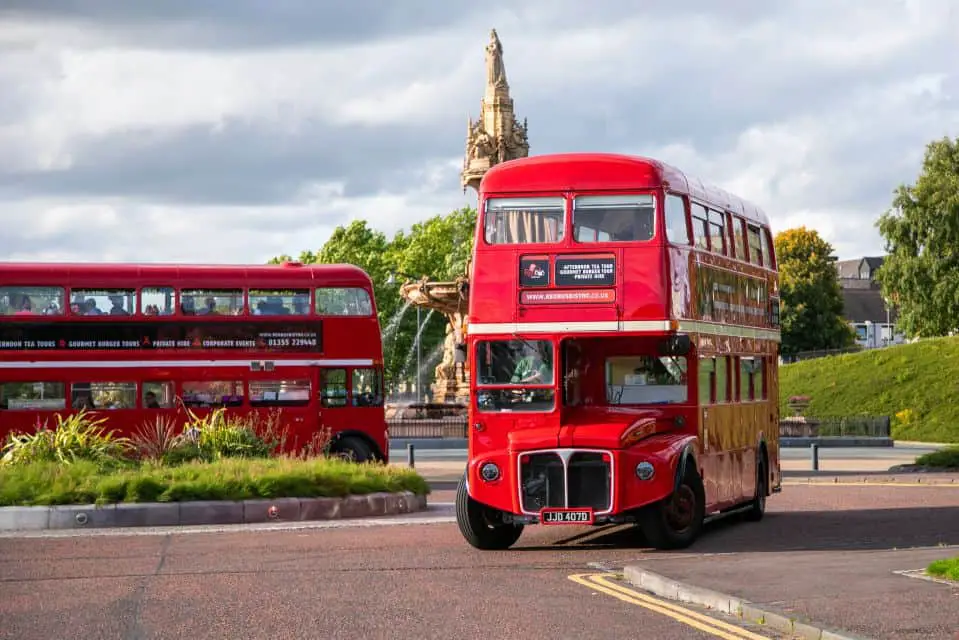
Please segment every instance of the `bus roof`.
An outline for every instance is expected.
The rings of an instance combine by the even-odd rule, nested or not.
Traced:
[[[564,190],[578,191],[623,190],[666,186],[672,190],[743,216],[751,222],[769,226],[768,216],[758,205],[705,182],[666,163],[652,158],[610,153],[557,153],[516,159],[495,165],[486,172],[480,184],[480,193],[536,192]]]
[[[234,287],[247,286],[290,286],[295,283],[301,286],[313,285],[372,287],[372,281],[364,270],[352,264],[315,264],[307,265],[297,262],[288,262],[280,264],[180,264],[158,263],[60,263],[0,262],[0,286],[13,284],[56,285],[75,283],[90,286],[102,281],[115,285],[122,283],[157,286],[167,284]]]

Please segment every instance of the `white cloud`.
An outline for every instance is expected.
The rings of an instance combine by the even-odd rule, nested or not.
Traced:
[[[605,150],[654,155],[761,205],[779,230],[801,223],[817,227],[844,258],[883,251],[873,224],[899,182],[914,180],[927,141],[959,132],[956,60],[959,14],[950,0],[742,2],[727,10],[653,1],[638,10],[616,0],[591,3],[533,1],[490,10],[482,25],[463,14],[415,33],[399,25],[386,36],[310,41],[299,33],[283,42],[281,25],[271,24],[272,43],[244,46],[239,35],[225,48],[213,24],[206,49],[187,16],[179,22],[76,21],[45,15],[0,21],[0,148],[0,223],[9,231],[0,241],[0,258],[260,262],[273,255],[319,248],[336,225],[359,217],[388,232],[473,201],[458,188],[467,114],[477,116],[484,81],[483,50],[490,25],[499,30],[518,117],[529,117],[532,151]],[[256,183],[272,198],[262,206],[235,196]],[[207,182],[201,198],[182,184]],[[132,179],[123,167],[144,167]],[[253,21],[237,33],[257,33]]]

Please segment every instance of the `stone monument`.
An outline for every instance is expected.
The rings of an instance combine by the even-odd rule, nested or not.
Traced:
[[[529,148],[526,120],[520,123],[514,114],[503,57],[503,47],[494,28],[486,48],[486,87],[481,103],[481,114],[477,120],[468,119],[466,150],[461,178],[464,191],[470,186],[478,192],[480,181],[488,169],[497,164],[513,159],[527,156]],[[435,370],[435,381],[432,387],[434,404],[456,404],[465,406],[468,402],[468,384],[469,360],[465,344],[466,337],[470,270],[467,264],[466,274],[448,282],[434,282],[427,279],[406,282],[400,289],[400,295],[412,305],[441,312],[448,320],[442,360]],[[432,407],[438,411],[442,407]]]
[[[527,121],[520,123],[514,113],[503,57],[503,47],[494,28],[490,34],[490,40],[486,47],[486,86],[480,109],[481,113],[477,120],[468,117],[466,149],[461,179],[464,193],[468,186],[478,191],[482,176],[494,165],[513,159],[527,156],[529,149]]]

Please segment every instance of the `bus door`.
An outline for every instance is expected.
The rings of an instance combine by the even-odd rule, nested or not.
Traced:
[[[348,384],[348,369],[344,367],[313,367],[313,376],[316,381],[316,387],[319,400],[316,410],[316,429],[329,429],[331,436],[344,429],[348,428],[350,418]]]

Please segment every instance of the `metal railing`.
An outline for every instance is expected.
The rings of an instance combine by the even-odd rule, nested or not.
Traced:
[[[785,437],[871,437],[886,438],[891,437],[891,416],[854,415],[856,416],[810,416],[788,417],[780,419],[780,436]]]
[[[430,419],[403,419],[388,422],[390,438],[396,439],[441,438],[463,439],[467,438],[468,422],[465,417],[446,417]]]

